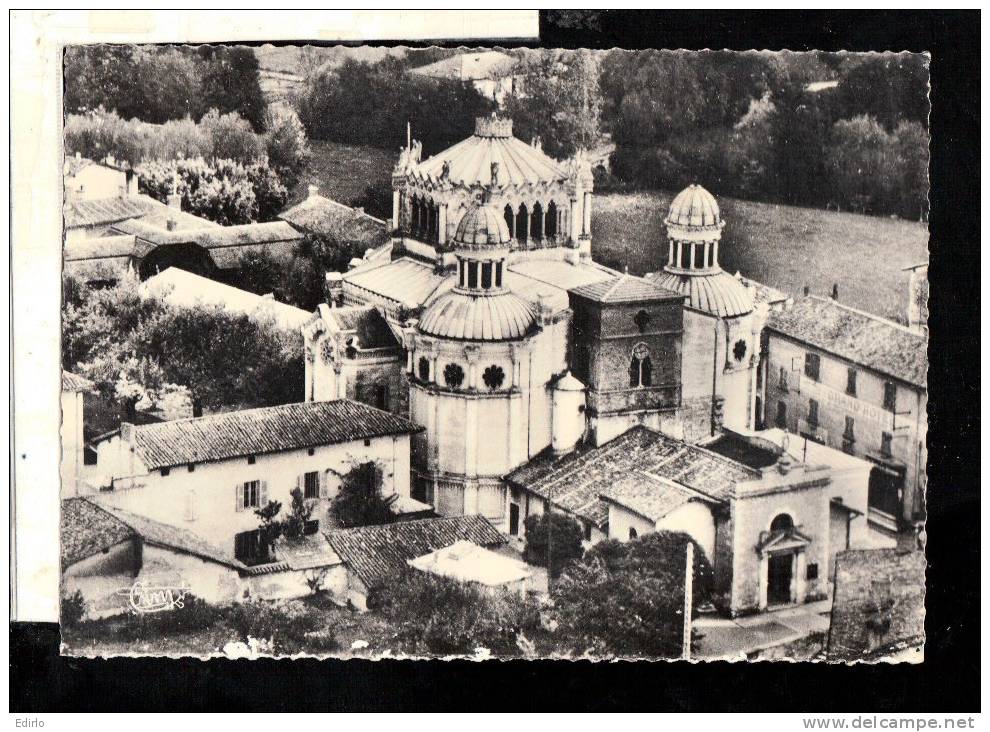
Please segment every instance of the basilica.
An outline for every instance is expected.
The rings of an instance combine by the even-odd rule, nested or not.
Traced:
[[[650,275],[634,276],[600,265],[592,259],[593,178],[590,163],[582,154],[562,164],[513,135],[511,119],[479,117],[473,136],[426,160],[417,141],[402,150],[394,174],[390,241],[345,273],[328,275],[329,300],[306,327],[306,400],[351,398],[404,415],[425,429],[412,436],[412,497],[446,516],[480,514],[510,533],[518,533],[518,506],[514,509],[504,477],[534,460],[567,455],[579,447],[600,446],[640,426],[689,444],[710,440],[724,429],[751,430],[759,424],[760,334],[774,301],[774,290],[722,270],[719,258],[724,222],[715,198],[700,185],[691,185],[674,198],[665,219],[666,257]]]

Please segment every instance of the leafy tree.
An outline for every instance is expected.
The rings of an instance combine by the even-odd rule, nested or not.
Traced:
[[[259,160],[264,154],[264,142],[261,136],[255,134],[249,122],[235,112],[221,114],[216,108],[211,108],[200,120],[198,125],[212,142],[212,150],[206,159],[225,159],[245,162]]]
[[[579,148],[592,149],[601,142],[600,116],[603,101],[599,86],[599,66],[597,53],[584,49],[575,51],[563,50],[539,50],[529,53],[516,72],[521,78],[516,91],[505,100],[506,114],[514,119],[514,134],[527,142],[539,137],[545,151],[555,158],[571,157]]]
[[[276,541],[283,533],[285,528],[283,523],[277,519],[279,513],[281,512],[282,506],[281,502],[269,500],[265,506],[255,509],[254,513],[259,518],[259,528],[261,540],[270,554]]]
[[[590,652],[594,656],[678,657],[682,651],[685,548],[690,539],[687,535],[673,532],[656,532],[626,543],[612,540],[601,542],[587,552],[581,560],[570,565],[552,587],[559,644],[580,653]],[[705,601],[710,595],[712,583],[711,568],[702,550],[695,546],[693,604]]]
[[[479,647],[487,648],[499,657],[521,655],[525,639],[541,634],[538,604],[507,591],[486,592],[478,587],[409,569],[397,577],[393,577],[369,600],[369,604],[386,616],[396,629],[395,640],[405,653],[441,655],[471,654]]]
[[[903,121],[899,123],[894,132],[897,158],[897,172],[895,179],[898,185],[901,199],[900,206],[902,215],[927,221],[929,206],[928,196],[929,186],[928,168],[929,164],[929,135],[920,122]]]
[[[431,154],[472,134],[475,117],[491,112],[492,103],[481,95],[472,84],[448,79],[433,79],[410,75],[404,63],[393,56],[387,56],[378,63],[370,64],[348,59],[334,69],[326,68],[308,79],[306,87],[295,101],[299,116],[310,138],[353,144],[363,144],[394,149],[405,143],[408,123],[412,126],[415,137],[423,142],[425,154]]]
[[[841,120],[835,123],[830,133],[825,165],[834,200],[845,208],[857,210],[861,213],[888,210],[896,206],[892,189],[896,182],[896,138],[890,134],[873,118],[861,115],[849,120]]]
[[[205,108],[215,107],[222,113],[236,112],[251,124],[256,133],[263,130],[265,106],[264,98],[260,86],[260,69],[257,57],[251,48],[240,46],[220,46],[202,45],[198,50],[202,65],[201,87]]]
[[[279,108],[269,107],[265,120],[265,147],[269,163],[289,189],[295,186],[309,157],[308,144],[304,128],[295,110],[288,108]]]
[[[265,163],[260,162],[244,165],[233,160],[218,159],[208,162],[200,158],[192,160],[173,160],[144,163],[136,169],[140,190],[163,202],[174,191],[182,195],[184,208],[192,213],[224,225],[232,225],[273,220],[286,202],[288,193],[275,171]]]
[[[341,485],[332,505],[332,511],[337,522],[344,528],[391,523],[394,518],[381,494],[382,482],[382,473],[381,466],[374,462],[366,462],[353,466],[342,478]]]
[[[522,558],[528,563],[550,568],[551,576],[558,577],[563,569],[574,560],[580,559],[584,552],[583,545],[583,532],[579,523],[571,517],[559,512],[550,511],[539,515],[530,515],[525,522],[525,530],[526,542]]]
[[[367,213],[381,219],[389,219],[392,215],[392,188],[389,180],[379,180],[366,186],[361,196],[350,202],[350,206],[363,208]]]
[[[305,524],[310,520],[317,503],[316,499],[306,499],[301,489],[297,487],[290,492],[291,500],[289,514],[282,523],[282,532],[287,538],[294,539],[303,535]]]
[[[922,54],[900,53],[882,53],[859,57],[855,66],[847,70],[840,80],[838,91],[839,117],[847,119],[862,115],[871,116],[888,131],[892,131],[902,121],[915,122],[927,128],[930,105],[928,97],[928,58]]]

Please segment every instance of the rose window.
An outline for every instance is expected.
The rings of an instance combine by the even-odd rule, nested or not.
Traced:
[[[496,365],[488,366],[483,373],[483,381],[489,389],[494,390],[500,388],[504,381],[505,374],[502,368]]]
[[[462,384],[465,376],[463,368],[459,365],[455,363],[448,363],[444,369],[444,378],[447,385],[452,388],[459,388]]]

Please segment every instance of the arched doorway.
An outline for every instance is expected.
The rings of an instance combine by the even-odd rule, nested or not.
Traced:
[[[141,281],[145,280],[171,267],[175,267],[205,277],[214,278],[217,268],[208,251],[199,245],[191,243],[158,246],[142,258],[138,271]]]

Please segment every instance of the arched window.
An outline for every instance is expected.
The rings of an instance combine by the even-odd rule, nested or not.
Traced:
[[[776,532],[791,530],[794,526],[792,517],[789,514],[783,513],[776,516],[770,524],[770,532]]]
[[[538,202],[534,205],[531,218],[532,222],[530,229],[532,238],[537,241],[541,240],[544,235],[544,212],[541,204]]]
[[[492,286],[493,264],[490,262],[483,262],[481,265],[481,287],[484,289],[490,289]]]
[[[510,205],[506,204],[504,211],[504,217],[510,233],[510,236],[515,237],[515,217]]]
[[[652,385],[652,364],[648,347],[641,342],[634,347],[629,369],[629,381],[630,387],[647,387]]]
[[[521,204],[516,217],[515,238],[522,244],[528,243],[529,223],[529,212],[525,204]]]
[[[502,287],[503,271],[503,263],[500,261],[495,264],[495,287]]]
[[[638,537],[638,533],[636,529],[632,527],[630,527],[628,532],[630,540],[634,540]]]
[[[557,208],[555,202],[551,201],[548,206],[547,211],[546,237],[549,239],[555,239],[558,233],[558,223],[559,213]]]
[[[421,357],[418,362],[418,368],[419,378],[424,381],[429,381],[430,371],[430,361],[425,357]]]

